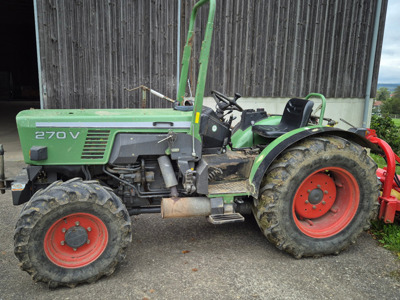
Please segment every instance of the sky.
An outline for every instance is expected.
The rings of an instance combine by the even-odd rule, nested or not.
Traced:
[[[378,83],[400,83],[400,19],[399,15],[400,11],[400,0],[388,0],[388,6],[386,20],[383,43],[379,75],[378,79]]]

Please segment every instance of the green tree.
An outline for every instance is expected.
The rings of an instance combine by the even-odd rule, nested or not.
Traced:
[[[393,98],[397,98],[400,99],[400,86],[397,86],[395,90],[394,89]]]
[[[385,101],[383,105],[382,106],[382,113],[385,114],[400,114],[400,97],[398,98],[392,97]]]
[[[382,110],[381,108],[382,113],[386,115],[391,114],[400,114],[400,86],[397,86],[393,94],[393,97],[387,99],[382,106]]]
[[[400,127],[396,126],[394,122],[391,118],[387,117],[381,117],[373,115],[371,119],[371,124],[370,128],[376,130],[378,137],[386,141],[392,148],[396,154],[400,154]]]
[[[382,87],[378,89],[375,100],[381,101],[385,101],[390,98],[390,95],[391,93],[389,89],[385,87]]]

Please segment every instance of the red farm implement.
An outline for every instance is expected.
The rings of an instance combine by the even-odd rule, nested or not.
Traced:
[[[379,200],[380,206],[378,218],[386,223],[393,223],[396,215],[396,212],[400,212],[400,177],[396,173],[396,162],[400,164],[400,157],[396,155],[388,143],[381,139],[377,137],[375,130],[369,129],[367,133],[366,138],[371,142],[377,145],[382,149],[384,153],[384,157],[387,163],[387,167],[383,168],[384,169],[378,168],[377,171],[377,178],[381,181],[382,185],[382,191]]]

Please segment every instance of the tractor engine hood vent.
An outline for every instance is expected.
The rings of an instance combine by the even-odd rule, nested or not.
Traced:
[[[81,157],[83,159],[103,159],[104,154],[106,149],[110,133],[110,131],[108,130],[88,130],[88,131],[83,149]]]

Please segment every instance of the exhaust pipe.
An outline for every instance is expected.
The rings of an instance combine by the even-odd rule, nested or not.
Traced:
[[[179,218],[201,216],[209,216],[211,213],[211,203],[209,198],[205,197],[183,197],[179,198],[162,198],[161,207],[161,212],[162,218]]]
[[[178,182],[175,175],[171,162],[168,156],[162,156],[158,158],[159,167],[160,167],[163,179],[164,179],[165,185],[168,189],[169,187],[171,192],[171,197],[178,197],[178,193],[177,188]]]

